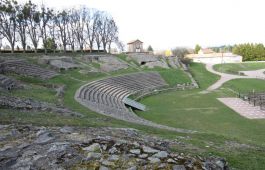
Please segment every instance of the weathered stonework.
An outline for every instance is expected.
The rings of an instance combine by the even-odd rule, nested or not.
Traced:
[[[210,157],[190,156],[186,154],[169,151],[171,146],[178,145],[178,141],[173,141],[162,139],[148,135],[139,133],[136,129],[116,128],[101,128],[53,127],[38,127],[30,125],[0,125],[0,134],[2,134],[0,138],[0,169],[8,169],[12,170],[21,169],[80,169],[88,168],[97,169],[116,169],[120,168],[125,169],[154,169],[158,167],[170,169],[181,169],[229,170],[228,164],[225,159],[214,156]],[[71,129],[65,133],[64,128]],[[132,150],[138,151],[131,153]]]

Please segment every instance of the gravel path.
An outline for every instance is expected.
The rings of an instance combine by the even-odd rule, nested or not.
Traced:
[[[240,71],[246,75],[244,76],[242,76],[229,74],[218,72],[213,69],[213,65],[215,64],[206,64],[206,69],[210,72],[221,76],[221,78],[219,80],[209,87],[208,87],[207,91],[212,91],[217,89],[223,85],[226,82],[233,79],[248,78],[252,78],[265,80],[265,75],[264,73],[265,69],[250,71]]]

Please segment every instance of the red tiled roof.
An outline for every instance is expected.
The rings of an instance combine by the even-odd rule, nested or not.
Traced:
[[[133,40],[127,43],[127,44],[131,44],[137,42],[138,41],[142,43],[144,43],[138,39],[137,40]]]

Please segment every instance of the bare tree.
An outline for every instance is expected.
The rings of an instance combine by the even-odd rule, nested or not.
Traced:
[[[87,14],[87,12],[86,7],[83,7],[77,10],[73,10],[71,18],[72,18],[74,31],[75,31],[75,36],[77,43],[78,44],[81,51],[82,52],[83,52],[85,41],[85,25]]]
[[[37,53],[37,49],[40,37],[40,31],[39,27],[40,21],[40,13],[37,9],[37,5],[33,4],[30,0],[28,3],[26,3],[27,8],[25,8],[29,11],[27,11],[28,15],[28,25],[27,27],[28,33],[33,44],[35,53]]]
[[[55,18],[55,21],[58,28],[59,34],[60,39],[63,46],[63,49],[65,53],[66,51],[66,47],[68,42],[67,29],[68,19],[69,21],[68,13],[64,10],[60,12],[59,12]]]
[[[79,30],[75,30],[77,29],[77,23],[78,23],[80,18],[79,17],[78,11],[74,9],[68,11],[69,13],[69,18],[67,26],[67,28],[68,42],[72,50],[72,52],[74,52],[76,41],[76,35]]]
[[[103,48],[104,52],[106,52],[106,48],[108,40],[108,24],[110,21],[109,17],[107,13],[103,12],[101,15],[99,21],[98,19],[97,30],[99,35],[101,39],[101,41]]]
[[[27,36],[27,25],[28,15],[27,11],[28,11],[27,7],[24,3],[24,5],[19,5],[18,8],[18,13],[16,17],[17,27],[17,31],[19,35],[21,43],[23,50],[24,54],[26,50],[26,48],[27,42],[26,44]]]
[[[1,54],[3,44],[2,43],[4,37],[2,33],[1,32],[0,30],[0,52]],[[0,28],[1,30],[1,26]]]
[[[111,49],[111,45],[113,42],[117,42],[118,40],[118,28],[114,20],[113,19],[108,22],[107,31],[107,40],[108,48],[109,54]]]
[[[99,32],[95,32],[95,39],[97,47],[98,53],[100,51],[101,43],[102,41],[101,36]],[[91,51],[92,53],[92,49],[90,49]]]
[[[92,52],[94,43],[96,41],[97,46],[99,51],[101,41],[100,36],[97,32],[98,28],[98,22],[100,18],[101,12],[94,9],[84,8],[86,16],[85,20],[86,32],[86,37],[87,37],[90,50],[90,52]]]
[[[1,0],[0,3],[0,33],[7,39],[10,44],[11,48],[11,52],[14,53],[14,48],[16,40],[16,32],[17,24],[16,20],[17,10],[17,1],[13,0]]]
[[[116,43],[116,44],[118,48],[121,52],[125,51],[125,44],[119,40],[117,38]]]
[[[53,49],[54,54],[57,47],[56,40],[58,39],[59,35],[57,33],[56,18],[57,17],[55,13],[54,15],[53,11],[51,17],[52,15],[52,17],[48,25],[48,29],[49,27],[48,32],[50,37],[53,42],[54,47]]]
[[[49,22],[53,19],[53,10],[48,8],[43,5],[42,4],[40,15],[40,19],[39,26],[40,32],[42,39],[43,45],[45,52],[45,54],[47,54],[48,32],[49,27],[48,26]]]

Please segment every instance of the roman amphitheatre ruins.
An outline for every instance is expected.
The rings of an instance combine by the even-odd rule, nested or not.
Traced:
[[[186,43],[189,38],[194,38],[196,33],[181,33],[190,30],[170,13],[182,10],[167,10],[172,7],[169,2],[165,3],[168,7],[159,6],[159,9],[166,9],[166,12],[147,9],[143,4],[133,2],[137,7],[136,9],[127,2],[123,3],[131,9],[121,8],[115,11],[115,17],[120,12],[134,14],[137,23],[131,18],[126,18],[129,36],[151,37],[158,42],[154,47],[158,48],[154,50],[150,44],[147,48],[140,39],[127,42],[127,51],[119,33],[124,36],[124,32],[119,29],[116,20],[122,23],[123,19],[116,19],[108,12],[86,6],[63,8],[53,9],[45,4],[39,5],[31,1],[1,0],[0,5],[0,170],[149,170],[265,170],[265,49],[263,44],[246,43],[203,48],[197,44],[193,50],[187,47],[176,47],[165,49],[176,43]],[[224,25],[227,31],[234,27],[218,23],[222,19],[215,18],[219,26]],[[209,28],[215,25],[210,22],[202,24],[199,19],[200,27],[209,24]],[[112,0],[108,6],[121,7]],[[197,30],[196,24],[185,19]],[[225,42],[234,37],[220,38]],[[202,9],[196,7],[199,11],[196,16],[201,14]],[[172,36],[178,32],[183,36]],[[139,9],[144,6],[144,14]],[[235,14],[237,8],[231,8]],[[163,24],[156,21],[163,19]],[[158,38],[166,38],[163,42]],[[203,42],[208,38],[203,36]],[[151,24],[155,25],[146,30]],[[149,21],[147,13],[151,16]],[[179,24],[175,29],[174,24]],[[66,5],[69,1],[63,1]],[[154,14],[160,14],[156,18]],[[222,13],[218,13],[223,18]]]
[[[265,116],[263,88],[265,84],[264,63],[242,63],[236,64],[244,69],[238,75],[219,72],[221,67],[226,68],[231,64],[223,64],[219,65],[192,63],[185,65],[176,57],[167,57],[144,53],[132,53],[115,55],[103,53],[83,53],[85,54],[65,55],[19,54],[15,55],[3,54],[0,59],[1,71],[0,78],[1,134],[0,166],[5,169],[31,168],[35,169],[66,168],[116,169],[120,167],[124,169],[220,169],[241,166],[234,162],[229,163],[233,157],[239,159],[235,154],[242,154],[246,151],[262,155],[263,145],[262,128]],[[247,71],[247,65],[255,65],[257,71]],[[234,153],[228,157],[227,152]]]

